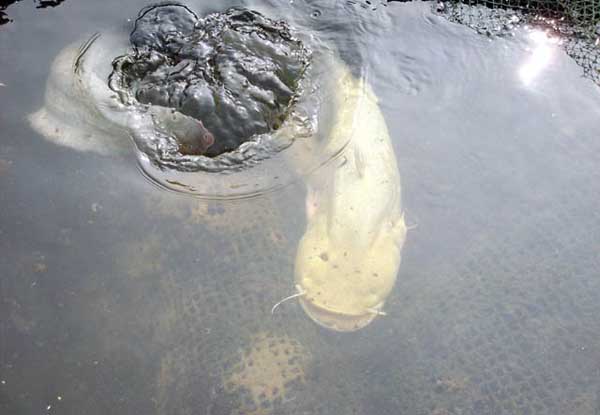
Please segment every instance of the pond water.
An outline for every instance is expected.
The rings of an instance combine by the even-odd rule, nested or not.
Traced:
[[[53,59],[69,44],[82,43],[96,32],[127,39],[139,10],[149,1],[66,2],[40,11],[25,2],[15,3],[5,12],[13,21],[0,27],[0,411],[4,414],[414,414],[556,414],[595,415],[600,413],[600,148],[600,90],[562,50],[559,40],[537,28],[516,28],[513,36],[490,39],[433,13],[431,2],[396,3],[325,1],[186,2],[199,17],[240,4],[312,29],[317,38],[337,49],[354,76],[364,78],[378,98],[402,182],[402,206],[408,229],[396,282],[379,315],[359,330],[344,333],[328,329],[295,298],[273,306],[296,292],[294,272],[298,247],[310,217],[311,188],[328,174],[305,172],[252,198],[225,200],[166,190],[142,174],[133,142],[126,142],[122,151],[95,151],[46,139],[29,125],[28,116],[46,104],[44,96]],[[367,206],[377,189],[365,186],[358,191]],[[91,133],[94,126],[82,125],[75,138]],[[357,125],[373,126],[372,112]],[[323,186],[322,193],[341,189]]]

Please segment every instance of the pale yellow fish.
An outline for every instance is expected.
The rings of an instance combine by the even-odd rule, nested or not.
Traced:
[[[377,316],[383,314],[382,308],[396,281],[406,234],[406,228],[402,211],[400,178],[394,152],[386,124],[374,94],[368,84],[353,77],[348,70],[342,68],[338,88],[338,108],[328,142],[331,145],[350,140],[342,156],[308,178],[307,227],[298,247],[295,268],[295,279],[299,300],[306,313],[317,323],[327,328],[339,331],[354,331],[366,326]]]
[[[365,326],[382,313],[383,304],[394,286],[400,262],[400,253],[407,233],[402,213],[400,180],[396,159],[385,121],[370,86],[362,80],[356,79],[339,60],[331,57],[321,74],[326,91],[322,91],[325,111],[320,123],[321,140],[317,137],[302,137],[295,122],[286,123],[277,133],[280,138],[295,142],[285,152],[290,164],[303,176],[318,165],[322,155],[336,154],[343,148],[342,155],[307,177],[307,229],[300,242],[296,256],[295,279],[299,300],[307,314],[318,323],[333,330],[352,331]],[[153,129],[155,124],[121,104],[105,82],[111,70],[110,60],[127,45],[112,35],[93,36],[83,47],[69,46],[59,54],[52,67],[46,91],[45,106],[28,117],[32,126],[45,137],[57,143],[82,151],[93,151],[103,154],[112,154],[130,150],[132,145],[130,138],[131,130]]]

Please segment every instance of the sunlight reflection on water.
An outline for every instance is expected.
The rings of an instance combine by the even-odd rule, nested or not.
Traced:
[[[525,86],[530,86],[551,63],[554,55],[557,51],[556,45],[560,43],[557,38],[549,36],[545,31],[534,28],[528,36],[533,45],[533,48],[529,57],[519,69],[519,78]]]

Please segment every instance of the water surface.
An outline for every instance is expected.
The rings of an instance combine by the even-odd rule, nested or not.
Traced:
[[[394,292],[386,305],[386,315],[355,334],[336,334],[317,327],[292,300],[281,305],[273,316],[269,309],[292,291],[294,250],[304,230],[304,186],[301,182],[249,202],[203,201],[163,190],[148,182],[137,169],[134,152],[107,157],[60,147],[33,133],[25,116],[41,106],[50,63],[63,47],[98,30],[127,34],[144,1],[104,2],[80,1],[40,12],[22,1],[8,9],[13,21],[0,29],[0,206],[0,412],[8,414],[142,414],[304,413],[319,414],[600,414],[600,215],[597,208],[600,201],[600,91],[561,49],[558,41],[532,29],[518,29],[513,37],[490,39],[433,14],[428,2],[377,4],[334,2],[283,2],[279,13],[306,16],[324,39],[337,45],[345,62],[361,69],[377,93],[390,131],[402,179],[407,222],[416,226],[409,234]],[[263,394],[270,405],[256,405],[253,386],[263,380],[252,371],[248,382],[233,375],[248,356],[265,366],[287,350],[294,357],[283,362],[295,373],[289,380],[273,375]],[[188,3],[200,16],[217,9],[213,2],[195,1]]]

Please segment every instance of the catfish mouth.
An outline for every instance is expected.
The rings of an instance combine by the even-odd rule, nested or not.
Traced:
[[[299,301],[306,314],[316,323],[325,328],[341,332],[351,332],[359,330],[365,327],[369,324],[381,313],[376,312],[383,304],[378,305],[371,310],[366,310],[361,314],[350,314],[326,309],[309,301],[304,297],[300,297]]]

